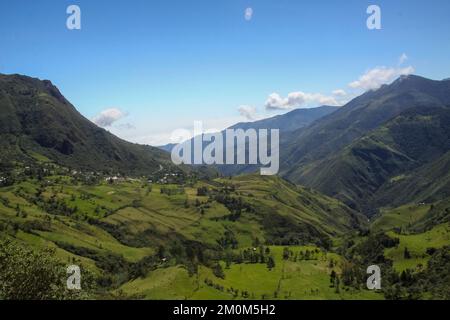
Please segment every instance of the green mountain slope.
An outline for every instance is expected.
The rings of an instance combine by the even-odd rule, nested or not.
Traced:
[[[293,131],[286,131],[281,133],[280,160],[280,175],[290,181],[314,188],[328,195],[337,197],[348,205],[369,215],[375,214],[380,206],[398,206],[412,201],[439,200],[449,195],[447,179],[448,160],[444,155],[449,149],[448,118],[450,102],[450,80],[436,81],[412,75],[401,77],[391,84],[383,86],[377,90],[367,92],[334,111],[317,119],[308,125]],[[257,166],[237,165],[218,168],[223,173],[229,175],[251,172],[257,170]]]
[[[160,165],[170,166],[168,155],[156,148],[129,143],[120,139],[86,119],[68,102],[51,82],[18,75],[0,75],[0,145],[2,149],[1,164],[13,161],[27,162],[35,160],[35,154],[42,155],[65,166],[95,171],[97,170],[138,174],[150,173],[158,170]]]
[[[395,208],[388,208],[381,210],[380,214],[375,218],[371,224],[371,229],[375,231],[384,230],[395,230],[403,232],[416,233],[421,233],[429,230],[438,225],[448,223],[450,222],[450,198],[446,198],[430,204],[420,203],[411,203]]]
[[[436,159],[436,160],[426,164],[407,174],[398,176],[393,178],[382,187],[376,194],[376,204],[381,205],[388,202],[391,206],[396,206],[406,202],[425,203],[432,203],[450,197],[450,152],[448,152]]]
[[[321,160],[310,163],[304,172],[302,178],[306,184],[340,199],[346,203],[369,214],[373,213],[380,206],[399,205],[417,200],[423,201],[428,198],[441,199],[446,196],[450,196],[448,181],[445,177],[448,173],[448,152],[450,148],[450,108],[414,108],[404,112],[380,127],[355,141],[338,152]]]
[[[293,132],[286,136],[281,145],[281,173],[290,180],[301,183],[305,182],[303,175],[309,169],[308,165],[315,161],[323,159],[340,150],[365,134],[410,108],[419,107],[425,108],[432,107],[444,107],[450,104],[450,81],[435,81],[412,75],[400,78],[390,85],[386,85],[375,91],[370,91],[354,99],[335,112],[315,122],[307,127]]]

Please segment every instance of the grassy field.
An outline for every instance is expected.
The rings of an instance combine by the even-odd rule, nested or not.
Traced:
[[[253,249],[256,240],[268,250],[267,256],[273,257],[275,266],[269,269],[266,262],[226,262],[222,255],[219,262],[224,274],[223,279],[214,273],[212,265],[198,264],[197,273],[191,274],[176,253],[170,253],[168,262],[158,262],[157,267],[136,278],[126,279],[123,270],[117,277],[118,286],[110,289],[116,296],[142,299],[383,299],[383,294],[349,287],[331,285],[330,275],[333,270],[339,275],[344,258],[333,252],[333,248],[342,244],[343,236],[351,236],[355,231],[351,225],[367,226],[365,219],[336,200],[322,195],[312,190],[292,185],[278,178],[248,175],[199,183],[192,185],[148,184],[137,179],[111,183],[103,182],[93,185],[75,184],[69,176],[47,176],[44,181],[29,180],[7,187],[0,188],[0,237],[11,239],[36,249],[54,248],[56,257],[63,263],[75,263],[83,265],[98,275],[105,275],[104,261],[114,264],[132,266],[155,256],[163,245],[170,251],[180,244],[197,243],[204,252],[235,253]],[[448,224],[442,224],[423,234],[400,235],[390,230],[389,235],[400,239],[400,246],[385,250],[385,256],[394,261],[394,267],[400,271],[426,264],[429,255],[425,254],[429,247],[438,248],[450,243]],[[373,223],[372,230],[387,230],[408,224],[424,216],[428,211],[427,206],[405,206],[389,212]],[[197,195],[200,186],[225,196],[222,200],[206,195]],[[305,245],[269,243],[288,241],[293,238],[312,243]],[[331,248],[325,250],[315,243],[323,238],[331,239]],[[310,258],[300,258],[302,251],[314,252]],[[403,256],[405,246],[413,256],[407,260]],[[288,259],[282,256],[286,247],[293,253]],[[231,237],[233,245],[225,243],[226,235]],[[243,208],[233,209],[237,203]],[[177,191],[172,194],[168,189]]]
[[[394,262],[394,268],[398,271],[402,271],[406,269],[412,269],[414,270],[426,267],[426,264],[430,257],[426,252],[428,248],[439,248],[450,244],[450,224],[441,224],[426,232],[418,234],[404,235],[400,235],[392,231],[387,233],[392,237],[397,238],[401,241],[397,247],[386,249],[385,254],[386,257],[392,259]],[[404,256],[405,247],[410,253],[411,257],[407,259]]]
[[[128,203],[134,200],[132,196],[127,197],[136,186],[132,184],[113,187],[109,186],[87,187],[61,185],[48,187],[42,194],[44,198],[49,198],[53,195],[65,202],[69,207],[78,207],[78,211],[72,216],[49,214],[38,206],[28,201],[27,196],[36,193],[37,185],[29,181],[13,187],[3,188],[0,194],[3,200],[0,204],[0,221],[8,231],[13,228],[18,228],[18,233],[3,232],[4,236],[16,239],[38,249],[41,248],[52,247],[56,248],[56,255],[63,261],[79,261],[94,270],[98,271],[92,260],[65,250],[61,244],[69,245],[79,248],[85,248],[101,254],[113,253],[121,255],[130,262],[135,262],[153,253],[154,248],[137,248],[124,245],[103,229],[90,224],[86,221],[86,217],[96,215],[101,216],[102,212],[96,213],[95,208],[104,205],[108,205],[107,210],[117,208],[116,202]],[[88,192],[92,192],[89,198],[80,198]],[[106,196],[111,190],[115,190],[108,200]],[[75,200],[71,201],[71,196],[75,196]],[[3,202],[7,199],[8,205]],[[20,194],[16,193],[20,189]]]
[[[437,216],[442,215],[447,210],[449,199],[445,199],[435,204],[409,204],[393,209],[384,209],[378,218],[373,221],[370,228],[374,232],[385,231],[390,237],[399,239],[399,245],[393,248],[389,248],[385,250],[385,256],[394,261],[394,267],[397,271],[401,272],[408,269],[419,271],[426,267],[427,263],[430,258],[430,254],[427,254],[427,249],[433,248],[438,249],[450,244],[450,223],[429,224],[429,221]],[[418,232],[414,229],[418,226],[425,228],[425,232]],[[410,257],[405,257],[405,247],[409,253]],[[427,226],[431,225],[431,228]]]
[[[332,269],[340,272],[339,265],[330,268],[329,264],[331,259],[338,264],[341,259],[337,254],[321,252],[315,256],[313,260],[284,260],[282,254],[285,247],[277,246],[270,246],[270,251],[275,260],[275,267],[269,271],[266,265],[261,263],[251,264],[246,263],[238,264],[233,264],[227,268],[224,262],[222,264],[225,275],[224,279],[218,278],[207,268],[201,267],[198,274],[190,277],[184,267],[176,266],[151,272],[145,277],[127,283],[121,287],[119,291],[128,295],[148,299],[298,299],[306,299],[310,300],[325,299],[383,299],[381,294],[367,290],[357,290],[352,288],[342,287],[338,291],[330,285],[330,273]],[[292,246],[288,248],[294,252],[304,250],[320,250],[315,247],[306,247]],[[205,279],[211,280],[214,285],[206,285]],[[243,297],[242,292],[247,292],[249,296]]]

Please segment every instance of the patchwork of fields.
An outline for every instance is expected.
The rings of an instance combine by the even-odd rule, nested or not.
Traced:
[[[284,247],[276,246],[269,246],[275,260],[275,267],[270,271],[265,264],[232,264],[228,269],[223,262],[224,279],[218,278],[207,268],[201,267],[198,275],[194,277],[189,277],[188,272],[181,266],[176,266],[151,272],[145,277],[127,283],[119,289],[125,294],[150,299],[243,299],[242,293],[248,293],[248,299],[333,299],[383,299],[382,294],[367,290],[357,290],[353,288],[346,287],[338,290],[330,285],[330,273],[332,269],[329,265],[331,259],[339,263],[341,257],[335,254],[321,252],[311,260],[284,260],[282,256]],[[315,251],[317,247],[308,247],[292,246],[288,248],[293,251]],[[212,281],[212,285],[204,282]],[[338,272],[338,268],[333,268]]]
[[[292,185],[280,179],[248,175],[210,181],[198,181],[187,185],[152,184],[139,180],[130,180],[113,183],[103,182],[91,185],[75,183],[67,176],[47,176],[44,182],[31,179],[0,189],[0,237],[35,249],[54,248],[54,257],[64,264],[79,264],[102,279],[103,287],[95,296],[107,298],[115,297],[139,299],[384,299],[383,293],[365,289],[365,282],[359,282],[355,285],[345,285],[341,279],[346,258],[339,249],[345,242],[367,227],[365,219],[336,200],[322,195],[312,190]],[[394,228],[404,227],[426,216],[430,206],[407,206],[387,211],[372,224],[372,229],[387,231],[387,235],[400,241],[397,246],[384,249],[385,257],[392,260],[394,269],[399,272],[406,270],[424,270],[430,258],[429,248],[441,248],[450,243],[450,226],[445,222],[419,234],[397,233]],[[404,257],[405,248],[409,249],[410,257]]]

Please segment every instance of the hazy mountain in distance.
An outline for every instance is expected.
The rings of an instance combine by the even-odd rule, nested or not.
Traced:
[[[301,128],[305,127],[320,118],[336,111],[340,107],[330,106],[321,106],[321,107],[302,109],[296,109],[281,115],[251,122],[241,122],[229,127],[229,129],[241,129],[246,130],[252,128],[257,130],[260,129],[279,129],[281,134]],[[176,144],[172,143],[157,147],[165,151],[170,152]]]
[[[256,129],[279,129],[282,133],[302,128],[307,126],[316,120],[336,111],[340,107],[330,106],[320,106],[322,107],[296,109],[284,114],[252,122],[244,122],[238,123],[230,127],[230,129],[242,129],[246,130],[251,128]]]
[[[156,147],[162,150],[170,153],[172,150],[176,145],[175,143],[170,143],[162,146],[158,146]]]

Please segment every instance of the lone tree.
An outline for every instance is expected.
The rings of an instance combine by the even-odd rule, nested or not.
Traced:
[[[338,276],[336,277],[335,286],[335,293],[339,294],[340,292],[340,280]]]
[[[213,268],[213,274],[217,277],[223,279],[225,278],[225,276],[222,266],[218,263],[216,263]]]
[[[283,258],[284,260],[288,260],[291,255],[291,250],[290,252],[289,248],[285,247],[283,250]]]
[[[336,272],[333,270],[332,269],[330,276],[330,281],[331,287],[334,287],[335,285],[336,276]]]
[[[404,252],[404,258],[406,259],[410,259],[411,257],[411,255],[407,247],[405,247]]]
[[[273,257],[270,256],[267,261],[267,267],[270,271],[271,270],[275,267],[275,262],[273,258]]]

